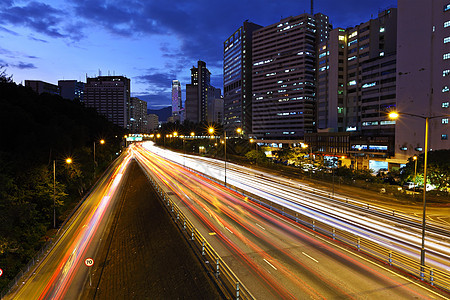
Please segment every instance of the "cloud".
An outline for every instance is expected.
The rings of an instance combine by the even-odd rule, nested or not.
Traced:
[[[31,63],[25,63],[20,61],[16,64],[10,64],[11,67],[14,67],[20,69],[34,69],[38,68],[33,64]]]
[[[65,28],[70,27],[71,19],[67,16],[66,11],[54,8],[50,5],[36,1],[32,1],[22,6],[15,5],[13,1],[2,1],[0,4],[0,24],[5,25],[21,26],[29,28],[38,33],[54,38],[62,38],[77,39],[80,37],[80,33],[76,31],[65,30]]]

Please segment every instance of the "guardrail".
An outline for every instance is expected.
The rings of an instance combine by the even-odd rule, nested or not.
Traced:
[[[227,183],[228,188],[245,197],[253,203],[271,210],[281,216],[313,230],[334,240],[339,241],[388,265],[392,266],[416,277],[446,292],[450,292],[450,274],[443,270],[426,265],[422,267],[419,261],[392,250],[371,240],[353,233],[337,228],[308,216],[302,214],[261,197],[248,192],[242,189]],[[190,171],[219,184],[224,185],[222,181],[216,179],[197,171],[190,169]]]
[[[196,228],[179,208],[171,198],[169,194],[163,190],[156,180],[141,164],[137,159],[138,164],[143,170],[149,180],[152,184],[160,199],[172,217],[177,226],[180,228],[186,238],[191,242],[190,244],[202,258],[203,265],[207,270],[209,274],[213,274],[213,277],[222,293],[224,294],[227,299],[255,299],[253,295],[250,292],[234,273],[231,269]]]

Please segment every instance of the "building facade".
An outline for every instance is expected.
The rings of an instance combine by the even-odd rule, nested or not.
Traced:
[[[320,45],[317,54],[317,111],[316,115],[317,123],[317,138],[311,140],[316,141],[330,137],[331,142],[343,132],[348,133],[349,141],[349,148],[346,153],[361,161],[367,161],[366,165],[360,162],[359,167],[369,166],[369,159],[385,159],[394,155],[395,121],[389,120],[387,112],[396,108],[396,63],[397,25],[397,9],[393,8],[379,13],[377,18],[347,29],[337,28],[331,31],[328,40]],[[312,147],[319,152],[330,150],[313,144]]]
[[[82,103],[83,102],[83,98],[84,90],[85,83],[75,80],[59,80],[58,83],[59,88],[61,97],[71,100],[77,100]]]
[[[193,66],[191,69],[191,83],[186,85],[185,117],[186,119],[196,123],[204,122],[208,122],[208,90],[211,86],[210,81],[211,72],[206,68],[206,63],[202,61],[198,61],[197,67]]]
[[[398,33],[397,56],[397,108],[400,115],[396,122],[395,147],[395,159],[399,162],[405,162],[407,158],[423,153],[425,146],[425,118],[429,116],[429,150],[450,149],[450,123],[450,26],[450,0],[416,0],[412,6],[410,1],[398,0]],[[402,113],[414,114],[421,117],[402,115]]]
[[[235,134],[235,128],[242,128],[244,134],[252,133],[252,41],[253,31],[262,28],[262,26],[246,21],[245,21],[242,26],[231,35],[224,43],[224,53],[223,72],[224,76],[223,80],[224,92],[224,127],[229,136]]]
[[[130,79],[123,76],[99,76],[92,78],[87,78],[87,82],[85,86],[84,95],[84,102],[86,107],[92,107],[96,109],[99,114],[104,116],[113,123],[121,127],[129,129],[130,111],[129,112],[130,100]]]
[[[130,100],[130,107],[129,112],[130,110],[129,128],[131,133],[144,133],[146,132],[147,118],[147,102],[135,97],[131,97]]]
[[[50,83],[38,80],[25,80],[25,86],[30,88],[39,94],[46,93],[60,95],[60,90],[58,86]]]
[[[326,41],[331,26],[328,21],[328,17],[320,13],[315,15],[305,14],[294,17],[285,18],[279,22],[255,31],[253,35],[253,75],[252,79],[253,101],[253,110],[252,135],[259,139],[279,139],[286,140],[303,138],[305,134],[315,131],[316,69],[316,53],[318,44]]]
[[[176,80],[173,80],[172,83],[172,114],[179,114],[179,113],[182,109],[182,97],[181,86],[180,81]]]

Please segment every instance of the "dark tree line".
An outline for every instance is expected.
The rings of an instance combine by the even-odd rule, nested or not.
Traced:
[[[29,260],[50,236],[45,236],[53,226],[53,164],[55,160],[56,180],[56,195],[57,227],[63,221],[61,214],[72,207],[92,185],[95,179],[94,174],[99,175],[120,152],[124,130],[116,126],[97,114],[95,110],[85,108],[81,104],[64,99],[57,95],[43,94],[39,95],[30,89],[14,83],[0,67],[0,242],[0,267],[4,272],[0,279],[0,292],[4,289],[8,283]],[[103,145],[98,144],[95,153],[97,164],[94,164],[93,153],[93,144],[98,142],[101,138],[107,142]],[[65,158],[72,157],[73,164],[66,164]]]

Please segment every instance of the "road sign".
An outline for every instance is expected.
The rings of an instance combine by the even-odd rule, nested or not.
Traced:
[[[91,258],[86,258],[84,262],[87,267],[91,267],[94,263],[94,260]]]
[[[3,272],[2,268],[1,270],[0,268],[0,278],[2,276]]]

